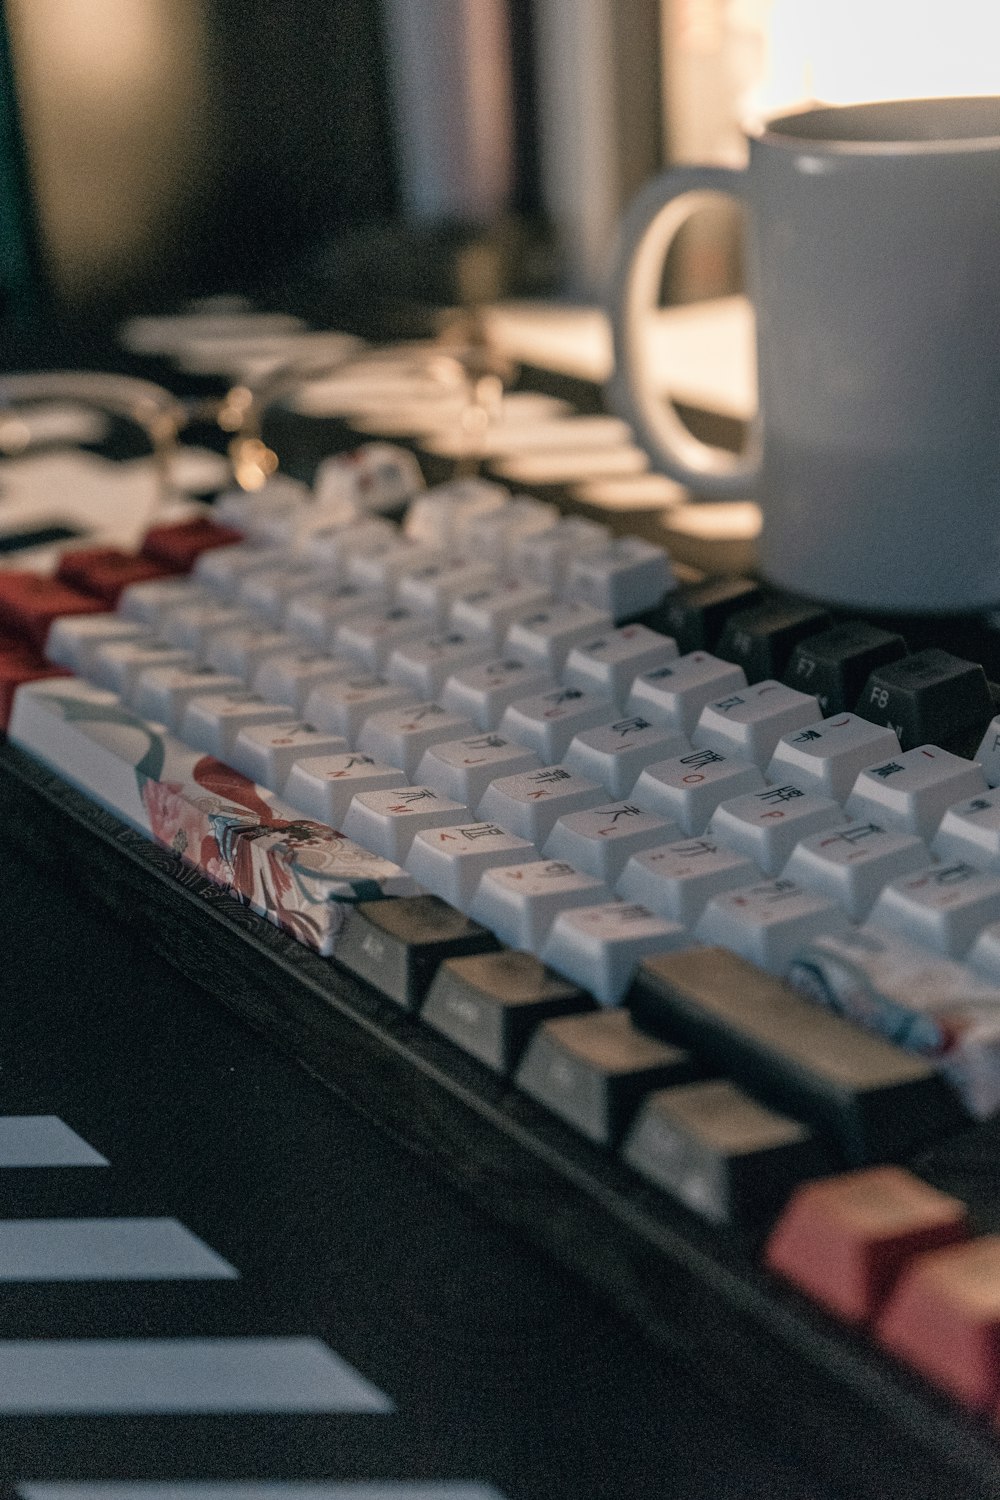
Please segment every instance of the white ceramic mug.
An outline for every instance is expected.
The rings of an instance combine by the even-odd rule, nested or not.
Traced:
[[[706,496],[751,495],[760,500],[765,521],[758,549],[762,574],[781,586],[845,606],[900,611],[973,611],[1000,605],[1000,97],[903,101],[813,109],[771,121],[750,136],[747,169],[677,167],[646,186],[625,216],[611,294],[616,367],[609,393],[612,404],[633,424],[657,468]],[[741,198],[747,212],[747,281],[756,312],[760,407],[747,453],[738,457],[694,439],[655,387],[644,354],[644,315],[658,300],[664,257],[677,229],[709,193]]]

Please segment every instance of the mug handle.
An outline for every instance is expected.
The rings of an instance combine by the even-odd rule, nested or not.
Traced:
[[[644,356],[644,323],[649,312],[658,305],[664,263],[670,244],[685,221],[713,195],[726,194],[746,201],[746,171],[719,167],[679,166],[648,183],[631,203],[622,220],[611,283],[610,309],[614,351],[614,371],[606,392],[613,408],[632,425],[641,444],[648,450],[655,468],[707,497],[746,497],[755,487],[760,470],[756,436],[752,435],[746,453],[737,455],[696,438],[683,423],[662,391],[657,391]]]

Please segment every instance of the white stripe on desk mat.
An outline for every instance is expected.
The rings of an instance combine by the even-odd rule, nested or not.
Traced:
[[[285,1482],[251,1481],[239,1482],[172,1481],[144,1483],[121,1482],[53,1483],[21,1482],[16,1488],[23,1500],[505,1500],[504,1496],[491,1485],[466,1481]]]
[[[394,1410],[391,1400],[319,1340],[307,1338],[233,1338],[203,1339],[0,1341],[0,1415],[25,1414],[195,1413],[388,1412]]]
[[[51,1115],[0,1116],[0,1168],[86,1166],[108,1166],[109,1162],[59,1118]]]
[[[101,1280],[114,1281],[180,1279],[237,1279],[238,1272],[174,1218],[83,1218],[67,1219],[0,1220],[0,1282]]]

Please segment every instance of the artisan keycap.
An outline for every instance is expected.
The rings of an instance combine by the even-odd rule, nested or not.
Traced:
[[[614,887],[631,855],[677,836],[677,825],[644,812],[637,804],[624,800],[564,816],[557,821],[542,850],[547,859],[564,860]]]
[[[639,904],[616,899],[599,905],[573,908],[557,914],[540,953],[544,962],[588,989],[602,1005],[617,1005],[622,998],[641,959],[649,954],[663,952],[689,941],[683,927]]]
[[[994,707],[984,672],[979,664],[959,658],[944,650],[931,647],[871,672],[854,710],[872,721],[893,728],[904,751],[928,742],[946,745],[967,733],[975,733],[978,740],[993,717]]]
[[[962,958],[985,926],[1000,919],[1000,878],[982,872],[965,861],[931,865],[898,878],[883,889],[870,914],[869,921],[872,926],[886,929],[929,948],[946,957]]]
[[[729,615],[715,649],[718,655],[743,667],[750,683],[782,678],[797,643],[828,629],[833,624],[827,611],[802,602],[774,600]]]
[[[540,849],[557,821],[563,815],[596,806],[605,799],[605,789],[589,779],[577,776],[560,766],[546,766],[539,770],[498,778],[491,782],[479,806],[479,817],[495,820],[510,831],[528,840]]]
[[[306,701],[313,688],[327,682],[337,681],[356,675],[352,664],[328,652],[304,649],[299,641],[293,650],[265,656],[254,670],[250,682],[253,690],[270,700],[292,704],[297,714],[304,714]]]
[[[638,675],[668,664],[678,656],[676,641],[638,624],[631,624],[590,639],[573,648],[569,653],[563,673],[563,685],[601,696],[622,705],[628,697],[634,678]]]
[[[575,735],[582,730],[607,721],[608,705],[607,699],[577,689],[560,687],[545,693],[516,700],[507,707],[500,722],[500,732],[535,752],[545,764],[554,764],[560,761]]]
[[[117,616],[158,628],[160,620],[173,609],[197,603],[210,603],[211,597],[209,591],[186,578],[168,577],[150,582],[129,585],[122,593],[117,606]]]
[[[589,551],[576,557],[569,565],[562,591],[566,598],[589,604],[604,611],[617,621],[624,621],[655,607],[676,584],[666,550],[637,537],[617,536],[600,551]]]
[[[691,835],[702,834],[717,806],[725,800],[763,789],[766,783],[759,768],[746,760],[710,749],[698,749],[670,759],[654,762],[645,769],[632,790],[631,798],[646,810],[675,821],[684,832]]]
[[[787,684],[816,697],[825,716],[843,713],[854,708],[872,671],[907,654],[906,644],[902,637],[860,621],[850,621],[805,639],[796,646],[784,676]]]
[[[490,822],[474,822],[420,830],[411,844],[404,865],[420,886],[447,901],[459,910],[467,912],[476,894],[482,876],[492,869],[528,861],[536,854],[532,845]]]
[[[205,693],[189,698],[181,722],[181,739],[192,748],[203,751],[229,764],[233,747],[240,731],[249,726],[289,721],[294,717],[290,706],[266,702],[258,695],[247,691]]]
[[[556,917],[569,907],[589,905],[609,900],[612,893],[602,882],[563,861],[533,860],[521,865],[497,868],[484,875],[471,907],[473,916],[495,931],[499,938],[513,948],[538,954]]]
[[[768,678],[705,705],[690,739],[696,748],[710,749],[754,762],[763,770],[767,767],[781,738],[814,723],[820,716],[819,707],[814,697],[799,692]]]
[[[237,693],[243,690],[244,684],[238,677],[221,674],[211,667],[193,667],[182,665],[150,667],[139,675],[129,695],[130,704],[141,717],[166,725],[175,735],[179,733],[187,705],[194,698],[209,693]]]
[[[778,743],[766,771],[767,780],[774,783],[789,782],[807,792],[843,803],[850,794],[858,775],[867,767],[900,752],[899,742],[891,730],[877,726],[853,714],[842,713],[786,734]]]
[[[745,610],[758,603],[761,598],[760,585],[748,578],[735,577],[710,579],[702,583],[682,587],[670,594],[646,622],[654,628],[673,636],[682,652],[708,651],[713,650],[730,615]]]
[[[746,676],[742,669],[702,651],[694,651],[650,672],[638,674],[633,681],[626,706],[628,712],[641,714],[652,722],[678,730],[689,737],[697,725],[702,709],[711,702],[747,687]]]
[[[408,778],[400,768],[378,764],[372,757],[356,752],[302,758],[294,762],[285,786],[284,797],[295,808],[335,829],[340,828],[355,795],[362,792],[385,790],[406,786]]]
[[[239,543],[242,539],[242,532],[206,517],[199,517],[188,521],[151,527],[146,533],[139,550],[143,557],[183,572],[189,571],[199,556],[207,551]]]
[[[708,836],[742,854],[767,874],[776,875],[781,872],[799,840],[814,833],[832,828],[847,821],[838,804],[831,799],[807,794],[792,785],[777,785],[723,802],[715,810],[708,826]]]
[[[356,748],[387,764],[400,766],[413,778],[425,752],[433,745],[473,734],[475,726],[466,718],[433,701],[411,702],[377,711],[366,717],[355,739]]]
[[[620,1139],[642,1097],[651,1090],[691,1079],[695,1069],[687,1053],[638,1031],[625,1011],[562,1017],[544,1022],[533,1034],[516,1075],[516,1085],[598,1144],[613,1145]]]
[[[53,579],[22,571],[0,571],[0,628],[4,633],[23,638],[39,650],[44,649],[50,628],[55,620],[65,615],[86,615],[106,613],[108,608],[103,602]]]
[[[904,1270],[876,1326],[876,1337],[883,1347],[971,1409],[995,1413],[1000,1394],[1000,1236],[992,1235],[918,1256]]]
[[[759,875],[756,867],[744,856],[708,838],[676,840],[655,845],[632,855],[615,886],[616,893],[627,900],[638,902],[688,928],[693,927],[710,899],[720,892],[751,883]]]
[[[809,1129],[801,1123],[764,1106],[726,1080],[710,1080],[656,1091],[645,1098],[622,1150],[624,1158],[636,1171],[702,1216],[719,1224],[753,1227],[770,1219],[799,1182],[828,1168],[828,1157]]]
[[[834,902],[854,921],[864,922],[885,884],[928,864],[928,850],[923,841],[912,835],[885,829],[873,822],[855,821],[811,835],[797,844],[782,873],[783,877]]]
[[[62,553],[55,575],[56,579],[83,593],[102,600],[110,609],[116,606],[124,590],[131,585],[177,575],[163,564],[114,548],[88,548]]]
[[[365,848],[403,865],[415,835],[423,829],[450,825],[470,816],[468,808],[438,795],[432,788],[411,785],[394,789],[357,793],[343,821],[343,832]]]
[[[436,972],[420,1018],[497,1072],[507,1077],[514,1070],[532,1032],[539,1023],[561,1016],[595,1010],[593,999],[526,953],[504,950],[445,960]]]
[[[984,794],[987,790],[980,766],[935,745],[924,745],[903,752],[867,769],[860,774],[844,806],[849,818],[869,820],[898,831],[915,834],[928,842],[932,840],[947,809],[954,804]]]
[[[348,746],[342,737],[319,730],[307,722],[293,719],[292,721],[250,725],[241,729],[232,744],[229,754],[229,763],[252,781],[276,793],[281,793],[295,764],[299,759],[347,753]]]
[[[639,1025],[690,1049],[764,1102],[811,1124],[834,1138],[848,1166],[903,1157],[962,1123],[962,1113],[951,1091],[925,1059],[916,1057],[822,1009],[736,955],[710,946],[646,959],[640,968],[627,1002]]]
[[[521,745],[493,732],[431,745],[424,753],[417,768],[417,780],[422,784],[430,785],[443,794],[477,810],[491,782],[500,777],[541,769],[542,763],[535,754]]]
[[[691,748],[684,736],[673,730],[656,726],[640,716],[629,716],[581,731],[573,738],[561,761],[568,769],[600,783],[611,797],[625,797],[630,793],[639,776],[650,763],[687,753]]]
[[[49,662],[66,667],[79,675],[87,675],[91,661],[100,647],[112,641],[147,641],[155,638],[154,633],[149,627],[108,613],[62,616],[53,621],[45,646],[45,657]]]
[[[419,697],[431,699],[439,697],[448,679],[456,672],[488,660],[492,650],[481,638],[471,638],[458,631],[445,631],[419,637],[393,646],[384,674],[389,680],[397,682]]]
[[[798,1188],[768,1240],[765,1255],[767,1267],[843,1320],[853,1324],[867,1324],[878,1314],[904,1268],[922,1253],[966,1240],[970,1233],[964,1204],[938,1191],[901,1167],[886,1165],[831,1177],[824,1181],[806,1184]]]
[[[466,667],[450,675],[441,694],[441,702],[455,713],[466,717],[482,730],[497,729],[507,707],[521,698],[552,690],[556,683],[548,669],[516,656],[504,656]]]
[[[304,716],[319,727],[344,736],[350,745],[354,745],[363,724],[372,714],[406,703],[411,695],[400,685],[372,675],[357,675],[322,682],[312,689],[307,696]]]
[[[558,678],[571,650],[580,643],[593,638],[600,632],[612,629],[611,617],[582,603],[560,602],[522,617],[510,626],[504,644],[505,653],[534,663]]]
[[[438,966],[447,959],[494,950],[499,946],[491,933],[431,894],[413,897],[359,903],[348,911],[337,949],[337,960],[404,1009],[415,1010],[423,1003]]]

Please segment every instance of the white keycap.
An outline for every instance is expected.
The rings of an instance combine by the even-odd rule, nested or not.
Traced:
[[[496,824],[487,821],[420,830],[411,844],[405,863],[409,872],[421,886],[463,912],[468,912],[482,877],[488,870],[507,865],[522,864],[533,856],[534,850],[530,843],[506,832]]]
[[[384,609],[371,609],[342,622],[333,629],[332,651],[356,662],[358,669],[383,673],[395,646],[429,633],[426,619],[404,607],[392,605]]]
[[[290,706],[268,703],[249,691],[230,693],[210,693],[191,698],[186,705],[181,723],[181,737],[191,748],[203,751],[229,764],[233,746],[241,729],[257,724],[264,724],[292,720],[293,714]]]
[[[541,534],[555,525],[559,518],[558,508],[551,504],[520,496],[500,508],[460,517],[457,526],[457,535],[462,551],[470,555],[497,558],[502,568],[511,561],[514,546],[530,537]]]
[[[982,975],[1000,985],[1000,922],[994,922],[983,928],[968,952],[964,961],[978,976]]]
[[[613,889],[630,857],[639,851],[674,838],[680,833],[677,825],[645,812],[633,802],[623,800],[609,804],[605,803],[593,809],[566,815],[555,824],[542,850],[546,858],[564,860],[602,880]]]
[[[521,745],[493,732],[489,732],[442,743],[436,743],[425,751],[416,772],[418,783],[432,786],[441,793],[476,810],[490,783],[495,779],[542,768],[543,763],[535,754]]]
[[[345,736],[350,746],[356,746],[357,737],[365,720],[375,713],[406,703],[411,696],[403,687],[369,673],[321,683],[311,690],[306,700],[304,717],[318,727]]]
[[[164,639],[204,660],[205,652],[212,638],[223,631],[240,627],[254,629],[256,624],[251,613],[243,608],[214,603],[207,605],[195,605],[171,611],[164,616],[160,624],[160,632]]]
[[[192,569],[192,580],[218,601],[232,600],[244,579],[254,573],[280,568],[288,563],[288,555],[282,548],[267,548],[247,542],[225,547],[208,549],[197,558]]]
[[[590,991],[602,1005],[615,1005],[623,999],[636,969],[645,957],[681,946],[687,941],[687,935],[680,925],[650,911],[642,905],[615,900],[598,906],[581,907],[561,912],[553,924],[541,953],[542,961]]]
[[[252,689],[271,701],[291,703],[297,714],[302,715],[310,692],[318,685],[347,678],[356,675],[353,664],[328,652],[303,649],[300,642],[296,642],[295,649],[266,657],[256,668],[251,679]]]
[[[573,648],[568,656],[563,675],[564,684],[603,696],[621,705],[626,701],[636,676],[668,664],[679,656],[676,640],[639,624],[630,624],[605,633]]]
[[[559,766],[547,766],[539,770],[496,779],[489,786],[477,810],[480,817],[498,822],[511,832],[529,840],[539,849],[543,846],[557,820],[563,815],[597,806],[606,796],[604,789],[588,779],[576,776]]]
[[[537,753],[544,763],[551,764],[561,760],[575,735],[583,730],[607,721],[608,701],[594,694],[588,694],[577,688],[556,688],[548,692],[516,700],[506,708],[500,723],[500,732],[520,742]]]
[[[305,721],[294,719],[290,721],[246,726],[238,733],[230,751],[230,764],[253,781],[276,793],[282,792],[297,759],[346,753],[348,748],[345,738],[321,731]]]
[[[151,627],[110,613],[103,614],[62,616],[53,621],[45,641],[45,656],[51,663],[67,667],[77,675],[87,676],[91,662],[100,647],[111,642],[134,642],[155,640],[157,636]]]
[[[490,641],[498,652],[510,625],[518,619],[539,611],[551,603],[551,597],[545,589],[536,585],[508,580],[503,582],[464,593],[453,600],[449,613],[449,623],[452,628]]]
[[[508,563],[513,575],[546,587],[556,596],[562,591],[571,565],[576,559],[606,550],[611,538],[610,528],[600,523],[576,517],[562,519],[546,530],[515,541],[509,550]],[[602,609],[603,614],[610,620],[610,614]]]
[[[716,807],[723,801],[763,789],[766,785],[759,767],[741,758],[706,749],[698,749],[648,765],[636,782],[631,793],[632,799],[647,810],[674,820],[687,835],[699,835],[704,831]]]
[[[173,609],[198,603],[208,603],[212,597],[208,590],[185,578],[167,578],[132,584],[124,589],[119,599],[116,612],[119,617],[158,628],[160,619]],[[229,549],[212,549],[219,552]]]
[[[547,669],[556,677],[560,675],[570,652],[575,646],[611,628],[610,617],[584,604],[571,602],[561,603],[557,602],[515,621],[508,630],[504,650],[509,654],[521,656]]]
[[[500,581],[496,567],[487,561],[479,562],[460,556],[435,563],[404,575],[396,582],[395,597],[397,602],[426,616],[439,627],[445,627],[453,601],[463,595],[494,587]]]
[[[284,799],[307,816],[340,830],[355,795],[366,792],[388,790],[407,785],[408,779],[400,768],[382,765],[369,756],[356,752],[301,758],[292,767],[284,790]]]
[[[939,858],[946,861],[964,860],[982,870],[1000,875],[1000,791],[991,791],[948,808],[931,843],[932,852]]]
[[[833,901],[854,921],[865,921],[883,886],[890,881],[925,866],[930,858],[926,843],[913,835],[885,829],[870,821],[854,821],[811,835],[798,843],[782,873],[784,877]]]
[[[637,901],[687,928],[693,927],[710,899],[718,893],[754,882],[759,873],[750,860],[709,838],[673,840],[636,853],[629,860],[615,887],[617,893],[627,900]]]
[[[780,874],[799,840],[817,832],[845,824],[847,820],[839,805],[831,799],[803,793],[797,787],[787,784],[770,787],[723,802],[714,810],[709,825],[709,836],[743,854],[767,874],[774,876]]]
[[[469,816],[469,810],[461,805],[441,796],[430,788],[410,785],[395,789],[360,793],[354,797],[341,827],[344,834],[371,852],[400,864],[404,863],[413,840],[422,829],[452,825]]]
[[[313,485],[317,501],[372,511],[394,509],[424,489],[424,479],[415,455],[400,445],[377,441],[363,444],[351,452],[333,455],[321,461],[316,470]]]
[[[385,670],[386,676],[425,698],[432,698],[440,695],[448,679],[453,673],[488,660],[492,654],[492,648],[480,638],[468,636],[459,631],[445,630],[394,645]]]
[[[897,879],[883,889],[870,914],[868,925],[873,928],[885,928],[948,957],[962,958],[983,929],[1000,918],[1000,878],[984,873],[964,861],[947,864],[933,864]]]
[[[819,894],[804,890],[789,880],[779,879],[735,888],[712,897],[695,927],[695,936],[706,944],[723,946],[776,975],[784,975],[803,943],[823,933],[848,930],[847,920],[837,906]]]
[[[627,711],[640,714],[654,722],[676,729],[689,737],[697,725],[702,709],[708,704],[733,691],[740,691],[748,685],[743,669],[703,651],[694,651],[637,676],[633,682],[627,702]]]
[[[242,531],[249,536],[255,536],[274,519],[300,509],[310,501],[310,492],[307,486],[283,474],[273,474],[261,488],[251,493],[235,488],[223,492],[216,501],[213,511],[214,518]]]
[[[161,666],[146,669],[137,679],[130,695],[130,704],[141,717],[166,725],[174,734],[179,732],[188,702],[193,698],[211,692],[234,693],[242,691],[245,685],[238,677],[222,674],[210,667]]]
[[[300,560],[254,572],[243,578],[236,591],[235,602],[276,627],[282,623],[291,600],[302,594],[333,587],[333,581],[309,562]]]
[[[589,552],[576,558],[569,566],[563,590],[566,598],[579,600],[606,611],[616,620],[623,620],[654,607],[676,584],[666,551],[657,545],[634,537],[615,537],[602,551]]]
[[[975,759],[982,767],[988,786],[992,788],[1000,786],[1000,715],[992,719],[976,752]]]
[[[489,480],[470,478],[450,481],[430,488],[410,501],[403,524],[404,533],[414,541],[442,545],[450,544],[460,525],[475,515],[494,510],[508,503],[511,494],[505,486]]]
[[[136,641],[111,641],[97,648],[93,654],[88,669],[88,676],[97,684],[119,694],[129,702],[140,677],[149,668],[161,666],[180,666],[192,668],[200,664],[193,653],[161,639],[143,640]]]
[[[898,830],[913,833],[930,843],[948,807],[956,803],[982,795],[987,789],[981,768],[974,763],[931,744],[891,756],[886,761],[868,768],[859,775],[845,805],[848,815],[859,820],[867,819]]]
[[[446,563],[448,555],[442,548],[414,543],[400,537],[393,546],[375,554],[356,554],[349,559],[346,571],[346,581],[356,584],[367,592],[382,591],[392,595],[400,579],[429,566]]]
[[[672,730],[655,726],[639,716],[631,716],[585,730],[573,738],[563,758],[563,764],[570,770],[599,782],[611,796],[622,797],[629,795],[642,771],[652,763],[689,752],[691,748],[684,736]]]
[[[259,666],[270,657],[286,655],[298,645],[296,638],[285,632],[255,625],[223,630],[212,635],[207,641],[204,652],[205,663],[223,672],[237,676],[248,684]]]
[[[332,525],[312,531],[301,549],[302,557],[322,569],[337,583],[346,582],[346,574],[352,558],[377,555],[397,545],[399,540],[399,529],[383,518],[369,518],[348,526]]]
[[[562,861],[533,861],[489,871],[483,876],[470,908],[470,915],[494,931],[502,942],[518,950],[539,954],[553,922],[563,910],[611,900],[611,891],[597,879]]]
[[[442,691],[442,702],[455,712],[465,715],[483,731],[497,727],[507,707],[516,700],[537,693],[552,689],[555,685],[552,675],[544,668],[514,656],[496,658],[464,668],[449,677]]]
[[[767,779],[773,783],[790,782],[805,791],[844,802],[849,795],[860,772],[876,761],[900,753],[899,741],[892,730],[872,723],[853,714],[843,713],[817,722],[784,736],[779,742],[766,771]]]
[[[356,737],[356,748],[386,764],[399,765],[413,778],[426,750],[432,745],[472,735],[475,727],[467,718],[452,712],[437,702],[424,700],[417,702],[411,701],[373,713],[366,718]]]
[[[342,585],[335,588],[323,588],[294,596],[288,603],[283,619],[284,629],[319,649],[325,649],[331,645],[336,628],[342,622],[356,618],[364,618],[374,610],[386,607],[388,602],[384,596],[369,597],[353,585]]]
[[[774,680],[768,679],[736,691],[705,706],[690,739],[695,746],[713,749],[752,761],[763,769],[767,766],[781,737],[812,724],[821,717],[816,697],[801,693]]]

